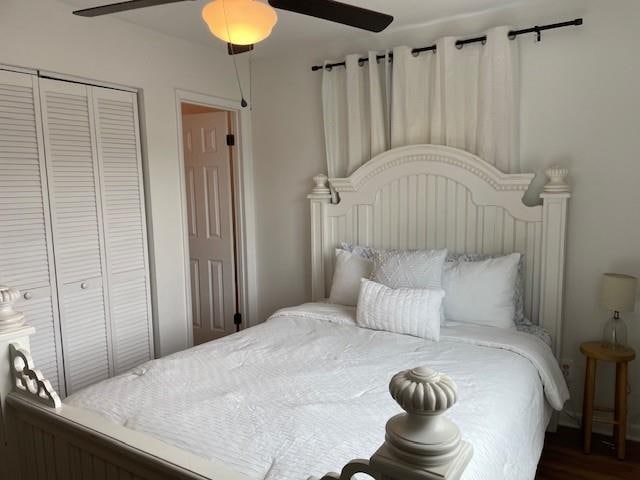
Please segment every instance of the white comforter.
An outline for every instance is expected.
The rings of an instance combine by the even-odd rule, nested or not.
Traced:
[[[310,475],[320,476],[329,471],[337,471],[352,458],[368,458],[384,440],[384,425],[388,418],[401,411],[387,392],[388,380],[398,371],[424,364],[450,375],[458,385],[460,401],[447,414],[461,429],[463,437],[474,446],[474,456],[462,479],[467,480],[533,480],[550,412],[546,401],[558,410],[569,397],[565,382],[548,346],[530,334],[484,327],[445,327],[439,343],[403,335],[367,330],[354,326],[354,309],[323,304],[308,304],[279,311],[267,322],[232,336],[148,363],[127,374],[94,385],[67,398],[65,403],[97,411],[114,421],[204,457],[221,461],[252,479],[279,480],[304,480]]]

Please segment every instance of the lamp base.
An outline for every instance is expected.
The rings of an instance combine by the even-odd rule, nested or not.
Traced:
[[[617,349],[622,349],[627,347],[627,327],[623,320],[619,315],[619,312],[614,312],[614,316],[607,322],[603,330],[602,343],[601,341],[602,346],[608,348],[616,350]]]

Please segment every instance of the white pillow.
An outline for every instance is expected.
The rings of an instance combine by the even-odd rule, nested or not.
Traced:
[[[413,289],[405,288],[393,289],[369,280],[362,279],[358,300],[356,320],[357,325],[366,328],[410,335],[436,341],[440,339],[440,309],[445,292],[441,289]]]
[[[335,253],[336,255],[334,271],[329,299],[331,303],[351,306],[355,306],[357,302],[361,278],[369,278],[374,263],[370,260],[341,249],[336,249]]]
[[[516,253],[506,256],[471,262],[456,262],[448,263],[444,266],[442,286],[446,292],[446,296],[443,302],[444,310],[444,315],[447,321],[463,322],[505,328],[514,328],[515,303],[514,299],[520,254]]]
[[[393,250],[375,251],[373,255],[373,271],[370,279],[391,288],[418,288],[422,289],[431,288],[437,289],[441,287],[443,267],[447,253],[446,249],[441,250]]]

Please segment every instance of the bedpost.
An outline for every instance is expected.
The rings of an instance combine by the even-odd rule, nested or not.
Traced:
[[[310,200],[311,208],[311,269],[312,267],[311,276],[312,300],[317,301],[325,298],[324,254],[324,249],[326,245],[325,223],[326,215],[325,209],[331,200],[331,192],[327,185],[328,177],[323,174],[318,174],[312,178],[315,184],[312,192],[306,197]]]
[[[450,377],[426,367],[418,367],[413,369],[400,372],[392,378],[389,387],[391,395],[398,404],[404,409],[405,413],[394,416],[386,424],[385,442],[368,461],[360,459],[349,462],[343,469],[340,475],[333,473],[327,475],[321,480],[351,480],[356,473],[364,473],[377,480],[459,480],[473,455],[472,445],[461,439],[460,429],[443,414],[457,402],[457,387]]]
[[[14,305],[20,296],[19,290],[5,286],[0,286],[0,464],[5,465],[9,464],[8,448],[7,444],[8,438],[5,411],[5,403],[7,395],[13,390],[15,383],[10,349],[12,344],[28,352],[29,346],[29,337],[35,332],[34,328],[24,324],[24,315],[14,310]]]
[[[565,252],[567,213],[567,206],[571,193],[570,187],[566,181],[568,174],[568,169],[559,167],[551,167],[545,172],[549,180],[540,196],[543,201],[543,229],[540,307],[540,325],[552,334],[553,342],[553,349],[557,358],[561,356],[563,302],[563,290],[565,263]]]

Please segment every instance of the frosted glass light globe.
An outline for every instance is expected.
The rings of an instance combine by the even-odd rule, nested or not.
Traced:
[[[206,5],[202,11],[202,17],[213,35],[228,43],[239,45],[249,45],[257,43],[267,38],[270,34],[277,21],[277,15],[274,9],[269,5],[256,0],[214,0]]]

